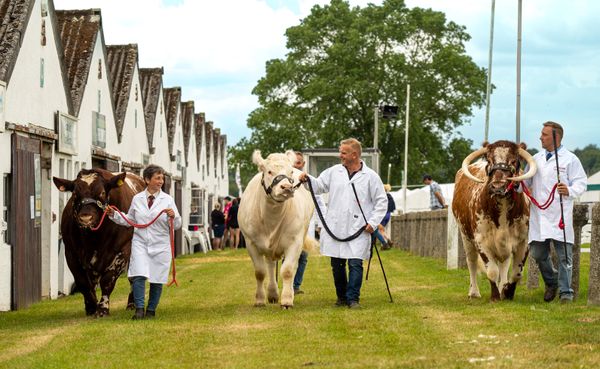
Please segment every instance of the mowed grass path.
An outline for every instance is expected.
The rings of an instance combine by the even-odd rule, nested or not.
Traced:
[[[244,249],[181,257],[177,261],[179,287],[166,287],[154,321],[131,321],[132,312],[124,310],[129,286],[125,278],[120,279],[113,295],[110,317],[99,319],[85,317],[81,294],[52,301],[44,301],[22,311],[0,313],[0,368],[11,368],[369,368],[600,368],[600,308],[586,306],[588,254],[582,254],[582,297],[572,305],[542,302],[543,288],[529,292],[523,284],[518,287],[514,301],[489,302],[489,283],[480,276],[481,300],[467,300],[468,274],[466,270],[446,271],[444,261],[419,257],[397,250],[383,252],[382,256],[395,302],[389,302],[381,270],[375,258],[368,281],[363,284],[361,310],[334,307],[335,296],[328,258],[310,255],[303,288],[307,293],[296,297],[294,309],[287,311],[274,304],[261,309],[253,307],[255,286],[253,268]]]

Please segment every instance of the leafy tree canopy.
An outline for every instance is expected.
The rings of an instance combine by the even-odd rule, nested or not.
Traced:
[[[407,84],[411,85],[409,143],[408,183],[421,183],[422,173],[429,173],[441,182],[452,181],[461,161],[471,150],[472,143],[454,132],[472,113],[472,109],[484,105],[486,75],[465,52],[465,44],[470,38],[464,27],[448,21],[443,13],[427,9],[406,7],[403,0],[385,0],[382,5],[369,4],[365,7],[351,7],[345,0],[332,0],[329,5],[313,7],[310,14],[297,25],[286,30],[288,53],[284,59],[274,59],[266,62],[266,75],[259,80],[253,91],[261,106],[249,114],[248,125],[252,130],[251,137],[243,139],[230,150],[230,164],[241,163],[244,184],[257,172],[250,160],[252,150],[259,149],[265,154],[290,149],[301,150],[307,148],[337,148],[340,140],[351,136],[359,139],[365,147],[372,147],[374,130],[374,110],[376,106],[391,105],[400,107],[397,119],[379,119],[379,147],[382,152],[381,169],[392,163],[391,183],[400,184],[403,165]]]

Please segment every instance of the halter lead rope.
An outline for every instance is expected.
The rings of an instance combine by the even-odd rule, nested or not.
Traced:
[[[333,234],[333,233],[329,228],[324,218],[321,210],[316,198],[313,187],[312,188],[312,183],[309,178],[307,182],[311,195],[312,199],[315,205],[315,208],[323,226],[328,234],[335,240],[339,242],[348,242],[357,238],[361,235],[366,228],[366,224],[359,229],[356,233],[349,236],[345,238],[340,238]],[[358,202],[358,196],[356,201]],[[359,207],[360,207],[360,203],[358,203]],[[353,188],[354,190],[354,185]],[[355,194],[356,196],[356,191]]]
[[[117,212],[128,224],[135,228],[143,229],[148,227],[157,221],[160,216],[164,213],[166,214],[166,209],[164,209],[152,220],[146,224],[138,224],[131,221],[119,210],[116,206],[107,204],[104,208],[104,212],[100,221],[97,227],[91,229],[92,231],[96,231],[100,228],[103,223],[108,211],[108,208],[110,208]],[[175,252],[174,241],[175,241],[174,234],[174,219],[168,216],[169,226],[169,233],[171,246],[172,260],[172,280],[166,285],[170,286],[174,284],[178,286],[176,279]]]

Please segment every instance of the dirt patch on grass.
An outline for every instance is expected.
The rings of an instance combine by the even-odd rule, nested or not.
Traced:
[[[65,330],[57,328],[55,329],[49,330],[33,337],[29,336],[23,338],[8,347],[4,347],[2,351],[0,351],[0,362],[5,362],[24,355],[28,355],[38,350],[43,349],[58,335],[62,333]]]
[[[242,261],[246,261],[250,260],[248,256],[241,256],[237,257],[227,256],[209,256],[211,257],[195,258],[191,258],[182,260],[182,264],[187,265],[201,264],[212,263],[229,262]]]

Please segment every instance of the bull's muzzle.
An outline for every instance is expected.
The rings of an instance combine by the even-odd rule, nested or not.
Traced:
[[[509,182],[505,180],[502,180],[498,181],[491,181],[488,187],[490,195],[498,195],[502,196],[506,195],[507,191],[508,184]]]

